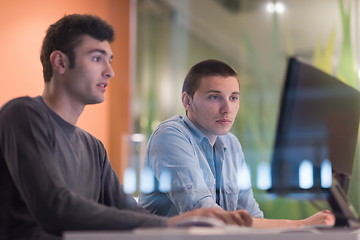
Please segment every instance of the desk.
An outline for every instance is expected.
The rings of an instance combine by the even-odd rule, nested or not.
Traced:
[[[286,229],[268,229],[230,228],[209,228],[193,227],[185,229],[173,228],[166,229],[166,228],[143,229],[132,231],[108,231],[86,232],[65,232],[63,238],[65,240],[220,240],[285,240],[360,240],[360,230],[342,229],[333,229],[319,230],[314,228],[294,229],[290,230]]]

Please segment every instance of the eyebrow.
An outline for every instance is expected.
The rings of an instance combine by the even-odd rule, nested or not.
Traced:
[[[109,55],[105,50],[101,49],[93,49],[87,52],[90,54],[96,52],[97,52],[105,56],[108,56]],[[112,53],[110,56],[110,60],[112,60],[114,57]]]
[[[205,93],[221,93],[221,91],[215,90],[210,90]],[[240,95],[240,92],[236,91],[231,93],[232,94]]]

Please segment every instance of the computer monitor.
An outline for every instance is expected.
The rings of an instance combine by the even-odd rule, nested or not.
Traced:
[[[358,134],[360,111],[360,92],[346,84],[337,78],[326,73],[298,58],[292,56],[288,61],[287,71],[281,99],[278,121],[271,164],[272,182],[270,192],[284,196],[306,199],[323,199],[328,201],[336,217],[336,226],[348,226],[353,220],[357,222],[358,217],[346,196],[349,182],[351,176]]]

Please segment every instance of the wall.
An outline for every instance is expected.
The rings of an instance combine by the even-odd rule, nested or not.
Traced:
[[[110,82],[110,88],[107,93],[105,102],[97,105],[87,106],[78,123],[80,127],[90,132],[102,141],[108,149],[108,154],[116,171],[121,174],[121,158],[123,154],[121,148],[121,139],[126,136],[129,130],[129,79],[129,0],[79,0],[75,1],[71,0],[55,1],[41,0],[23,1],[19,0],[7,1],[2,0],[0,11],[0,51],[3,55],[0,59],[1,80],[0,95],[0,106],[12,98],[25,95],[34,96],[42,94],[43,85],[42,68],[39,58],[41,45],[47,27],[66,14],[79,13],[85,13],[98,15],[114,26],[116,33],[116,41],[111,45],[115,56],[113,64],[116,75]]]

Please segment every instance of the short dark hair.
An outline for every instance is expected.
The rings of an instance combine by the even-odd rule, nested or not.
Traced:
[[[199,88],[200,82],[203,77],[214,76],[221,76],[226,77],[233,76],[237,77],[238,76],[235,70],[227,64],[221,61],[217,60],[209,59],[211,60],[205,60],[198,63],[193,66],[189,71],[185,78],[183,85],[182,92],[186,92],[192,98],[198,88]]]
[[[44,81],[49,82],[52,76],[53,72],[49,57],[53,51],[58,50],[66,54],[70,62],[70,68],[75,67],[75,59],[74,48],[80,44],[83,36],[88,35],[100,41],[106,40],[110,42],[114,42],[114,31],[113,27],[99,17],[92,15],[70,14],[72,15],[66,15],[55,23],[49,26],[47,30],[46,35],[43,41],[40,58],[43,68]]]

